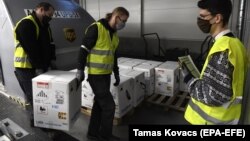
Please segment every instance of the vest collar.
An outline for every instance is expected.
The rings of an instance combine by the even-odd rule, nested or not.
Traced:
[[[103,18],[104,19],[100,19],[99,22],[108,30],[112,33],[113,33],[116,31],[109,25],[108,20],[107,20]]]
[[[216,40],[225,35],[231,32],[229,29],[225,29],[227,30],[222,31],[218,34],[215,36],[215,40]]]

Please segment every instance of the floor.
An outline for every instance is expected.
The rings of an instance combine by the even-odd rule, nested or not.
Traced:
[[[169,110],[167,111],[162,107],[156,105],[152,105],[144,101],[137,107],[128,115],[123,118],[121,123],[113,127],[113,134],[120,137],[122,141],[128,141],[129,136],[128,135],[128,131],[129,125],[134,124],[149,124],[172,125],[180,125],[187,124],[183,117],[183,112],[178,111],[174,110]],[[31,134],[27,137],[22,140],[25,141],[53,141],[50,137],[51,135],[44,131],[39,128],[31,128],[29,125],[28,114],[26,110],[20,105],[4,96],[0,93],[0,120],[7,118],[9,118]],[[84,114],[80,114],[80,116],[70,131],[58,131],[53,140],[56,141],[87,141],[86,134],[89,120],[89,116]]]
[[[154,105],[151,105],[145,102],[143,102],[140,106],[134,109],[133,113],[130,113],[122,119],[121,124],[116,125],[113,127],[113,131],[114,135],[121,137],[121,141],[128,141],[128,129],[129,125],[134,124],[148,124],[173,125],[183,125],[187,124],[183,116],[184,113],[179,111],[171,110],[165,111],[163,107],[158,106]],[[80,141],[86,141],[86,133],[89,120],[89,116],[87,116],[83,114],[82,114],[76,122],[73,128],[70,132],[66,132],[76,138]]]

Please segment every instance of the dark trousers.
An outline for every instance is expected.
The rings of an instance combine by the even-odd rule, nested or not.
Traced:
[[[102,140],[109,140],[109,139],[112,135],[112,131],[114,115],[115,111],[115,103],[111,94],[110,89],[110,82],[111,76],[109,75],[88,75],[88,80],[93,91],[95,95],[94,99],[94,103],[92,109],[88,131],[88,134],[93,136],[97,136]]]
[[[27,109],[30,113],[30,118],[33,119],[33,104],[32,87],[32,78],[34,78],[36,76],[35,69],[29,69],[15,68],[15,74],[19,83],[19,84],[23,91],[25,95],[26,101],[31,105],[27,106]]]

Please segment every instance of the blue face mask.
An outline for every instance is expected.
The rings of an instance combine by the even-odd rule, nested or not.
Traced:
[[[119,22],[121,23],[116,24],[116,30],[120,30],[124,28],[125,27],[125,23],[123,22]]]

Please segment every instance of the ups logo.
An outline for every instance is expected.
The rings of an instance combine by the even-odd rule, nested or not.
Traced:
[[[66,40],[68,40],[69,42],[73,42],[76,38],[75,30],[72,28],[64,28],[63,31],[64,29],[64,33]]]

